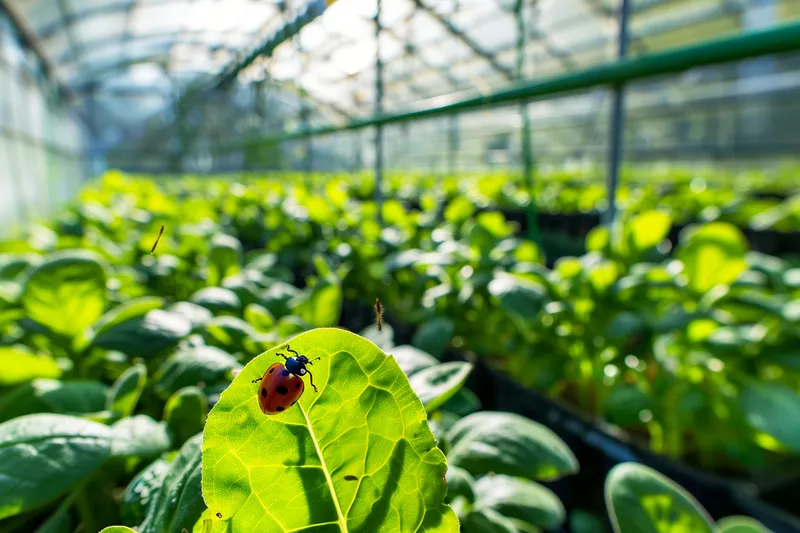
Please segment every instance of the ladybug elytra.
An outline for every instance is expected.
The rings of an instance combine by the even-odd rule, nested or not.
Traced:
[[[274,363],[267,369],[262,378],[256,379],[252,383],[259,383],[258,396],[259,405],[263,413],[270,415],[281,413],[295,404],[304,391],[304,383],[302,376],[308,375],[314,391],[318,392],[316,387],[313,383],[313,377],[307,366],[312,365],[312,360],[292,349],[287,344],[286,351],[294,355],[289,357],[282,353],[275,354],[284,358],[285,363]]]

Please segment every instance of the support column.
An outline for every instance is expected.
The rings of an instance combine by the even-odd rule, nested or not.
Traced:
[[[616,84],[613,89],[613,98],[612,102],[609,147],[607,186],[608,207],[605,216],[605,223],[609,225],[610,231],[614,231],[611,225],[616,215],[616,194],[618,186],[624,130],[624,102],[625,88],[624,84]],[[618,56],[621,60],[626,57],[629,37],[628,26],[631,0],[620,0],[618,16],[619,31],[618,36]]]
[[[380,36],[381,34],[381,24],[380,20],[382,5],[382,0],[376,0],[375,29],[376,27],[376,94],[375,113],[377,117],[383,114],[383,97],[384,93],[383,64],[381,56]],[[382,190],[384,169],[383,144],[383,125],[376,125],[375,146],[375,198],[378,208],[378,217],[379,223],[382,223],[382,212],[383,194]]]
[[[519,107],[522,123],[522,144],[521,148],[522,162],[522,176],[524,185],[529,195],[529,203],[526,213],[527,226],[529,239],[538,244],[540,243],[540,234],[538,226],[534,181],[535,164],[532,151],[532,139],[529,112],[527,102],[522,102]],[[519,81],[525,78],[526,55],[525,47],[527,36],[527,31],[525,17],[525,0],[517,0],[515,7],[515,12],[517,23],[517,52],[516,77]]]

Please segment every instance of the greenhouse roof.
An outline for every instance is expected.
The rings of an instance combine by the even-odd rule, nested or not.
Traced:
[[[578,69],[615,59],[618,27],[614,0],[383,0],[380,39],[376,41],[376,0],[36,0],[5,1],[37,43],[58,82],[80,103],[86,114],[125,127],[163,112],[191,87],[207,90],[232,77],[244,82],[263,80],[289,88],[306,99],[314,110],[313,122],[337,124],[375,112],[376,49],[384,64],[384,110],[404,109],[423,100],[452,98],[454,94],[485,92],[506,84],[521,74],[528,78]],[[632,55],[655,51],[797,17],[798,2],[747,0],[632,0],[630,30]],[[514,9],[524,1],[525,62],[520,73],[518,61],[519,20]]]

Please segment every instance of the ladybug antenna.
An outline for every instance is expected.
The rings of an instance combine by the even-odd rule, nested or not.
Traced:
[[[311,386],[314,388],[315,393],[319,392],[318,391],[317,388],[314,384],[313,381],[313,377],[310,371],[307,371],[307,372],[309,376]]]
[[[293,354],[294,354],[295,357],[299,357],[300,355],[298,352],[290,348],[290,347],[287,343],[286,350],[289,352]]]
[[[317,357],[317,358],[309,360],[307,363],[309,365],[311,365],[313,361],[321,360],[321,357]]]

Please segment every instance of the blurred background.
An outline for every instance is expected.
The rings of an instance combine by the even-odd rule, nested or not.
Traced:
[[[281,340],[315,327],[340,325],[417,361],[403,370],[457,361],[474,364],[467,387],[428,415],[446,453],[446,429],[475,411],[512,411],[551,428],[574,451],[582,471],[574,478],[537,480],[556,494],[549,521],[514,515],[517,503],[473,497],[457,506],[464,533],[556,531],[637,533],[610,520],[602,489],[612,466],[628,460],[644,464],[685,487],[705,508],[699,511],[659,484],[669,512],[696,514],[681,526],[654,525],[652,532],[706,531],[691,520],[748,515],[763,523],[727,522],[724,532],[800,532],[796,495],[800,489],[800,37],[800,0],[0,0],[0,446],[3,425],[37,413],[62,413],[110,426],[141,416],[169,426],[171,436],[110,471],[43,499],[5,505],[0,474],[0,531],[59,533],[118,523],[156,528],[136,483],[161,483],[168,459],[203,425],[183,427],[166,407],[194,397],[201,421],[242,364]],[[115,410],[119,382],[144,374],[130,408]],[[88,487],[107,498],[106,512],[93,515],[77,504]],[[371,329],[375,297],[384,303],[390,335]],[[216,371],[206,375],[182,366],[202,349]],[[515,521],[495,518],[471,514],[488,507]],[[2,376],[4,360],[23,370]],[[488,472],[464,471],[478,485]],[[150,250],[161,227],[166,228],[155,253]],[[64,389],[57,402],[45,395]]]

